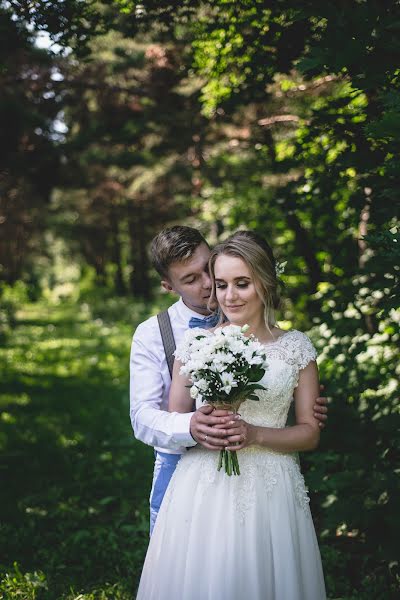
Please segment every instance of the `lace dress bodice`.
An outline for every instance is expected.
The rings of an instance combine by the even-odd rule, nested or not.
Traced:
[[[283,334],[274,342],[264,344],[268,363],[268,368],[260,383],[267,389],[256,392],[260,401],[248,400],[241,404],[239,411],[243,419],[250,424],[267,427],[281,428],[285,426],[290,405],[293,398],[294,388],[298,385],[299,373],[309,362],[316,359],[316,351],[308,337],[303,332],[292,330]]]
[[[297,502],[302,508],[307,509],[309,500],[304,480],[300,470],[297,453],[283,453],[259,446],[249,446],[239,451],[238,456],[241,472],[239,476],[228,477],[225,473],[217,471],[218,452],[209,451],[198,445],[185,453],[179,462],[176,471],[177,476],[181,477],[184,472],[195,469],[199,472],[198,489],[200,495],[211,485],[217,485],[221,478],[235,488],[234,494],[237,516],[242,523],[246,515],[255,502],[255,489],[256,481],[262,479],[266,495],[272,495],[279,480],[288,478],[291,482]],[[267,389],[256,391],[260,401],[248,400],[242,403],[239,409],[240,414],[246,422],[259,426],[281,428],[285,426],[289,408],[293,398],[293,393],[298,384],[300,371],[311,361],[316,359],[316,351],[308,337],[300,331],[291,330],[280,336],[276,341],[265,345],[268,364],[268,369],[260,382]],[[170,502],[170,493],[168,488],[164,502]]]

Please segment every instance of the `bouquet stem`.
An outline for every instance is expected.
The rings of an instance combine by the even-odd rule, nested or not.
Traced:
[[[240,470],[238,458],[236,451],[231,451],[224,448],[220,451],[217,469],[219,471],[224,467],[225,472],[228,476],[235,475],[240,475]],[[241,401],[228,404],[214,404],[215,408],[225,410],[233,411],[234,414],[237,414]]]
[[[235,475],[240,475],[240,470],[239,463],[236,451],[230,451],[223,448],[220,452],[217,470],[220,471],[223,466],[225,471],[228,476]]]

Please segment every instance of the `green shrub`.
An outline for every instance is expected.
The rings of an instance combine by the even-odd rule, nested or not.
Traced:
[[[72,590],[67,595],[63,597],[63,600],[132,600],[133,594],[130,588],[119,583],[117,584],[107,584],[103,587],[94,589],[92,591],[85,593],[77,593]]]
[[[47,585],[46,578],[43,572],[38,571],[22,573],[16,561],[14,564],[14,571],[10,573],[6,573],[0,582],[0,600],[39,600],[43,591],[47,589]]]

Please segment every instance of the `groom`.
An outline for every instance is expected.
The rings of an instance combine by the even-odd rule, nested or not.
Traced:
[[[226,443],[224,437],[226,432],[223,428],[233,417],[226,411],[218,411],[209,406],[204,406],[193,412],[184,414],[168,412],[168,398],[171,381],[157,317],[153,316],[138,326],[133,337],[130,360],[130,416],[135,438],[155,448],[155,462],[152,488],[150,496],[150,534],[153,529],[160,505],[179,458],[189,447],[199,444],[210,450],[219,451]],[[168,310],[175,341],[178,345],[188,327],[207,327],[215,325],[207,319],[209,312],[207,305],[211,290],[211,282],[208,272],[209,246],[198,230],[184,226],[175,226],[163,230],[153,240],[151,248],[152,263],[161,278],[162,287],[167,291],[177,294],[180,298]],[[317,398],[314,407],[314,413],[322,428],[327,414],[326,398]]]

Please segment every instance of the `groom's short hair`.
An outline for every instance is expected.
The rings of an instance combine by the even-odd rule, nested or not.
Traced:
[[[208,244],[204,237],[198,230],[191,227],[179,225],[164,229],[152,240],[150,253],[153,266],[162,278],[168,278],[168,268],[175,262],[184,262],[191,258],[200,244]]]

